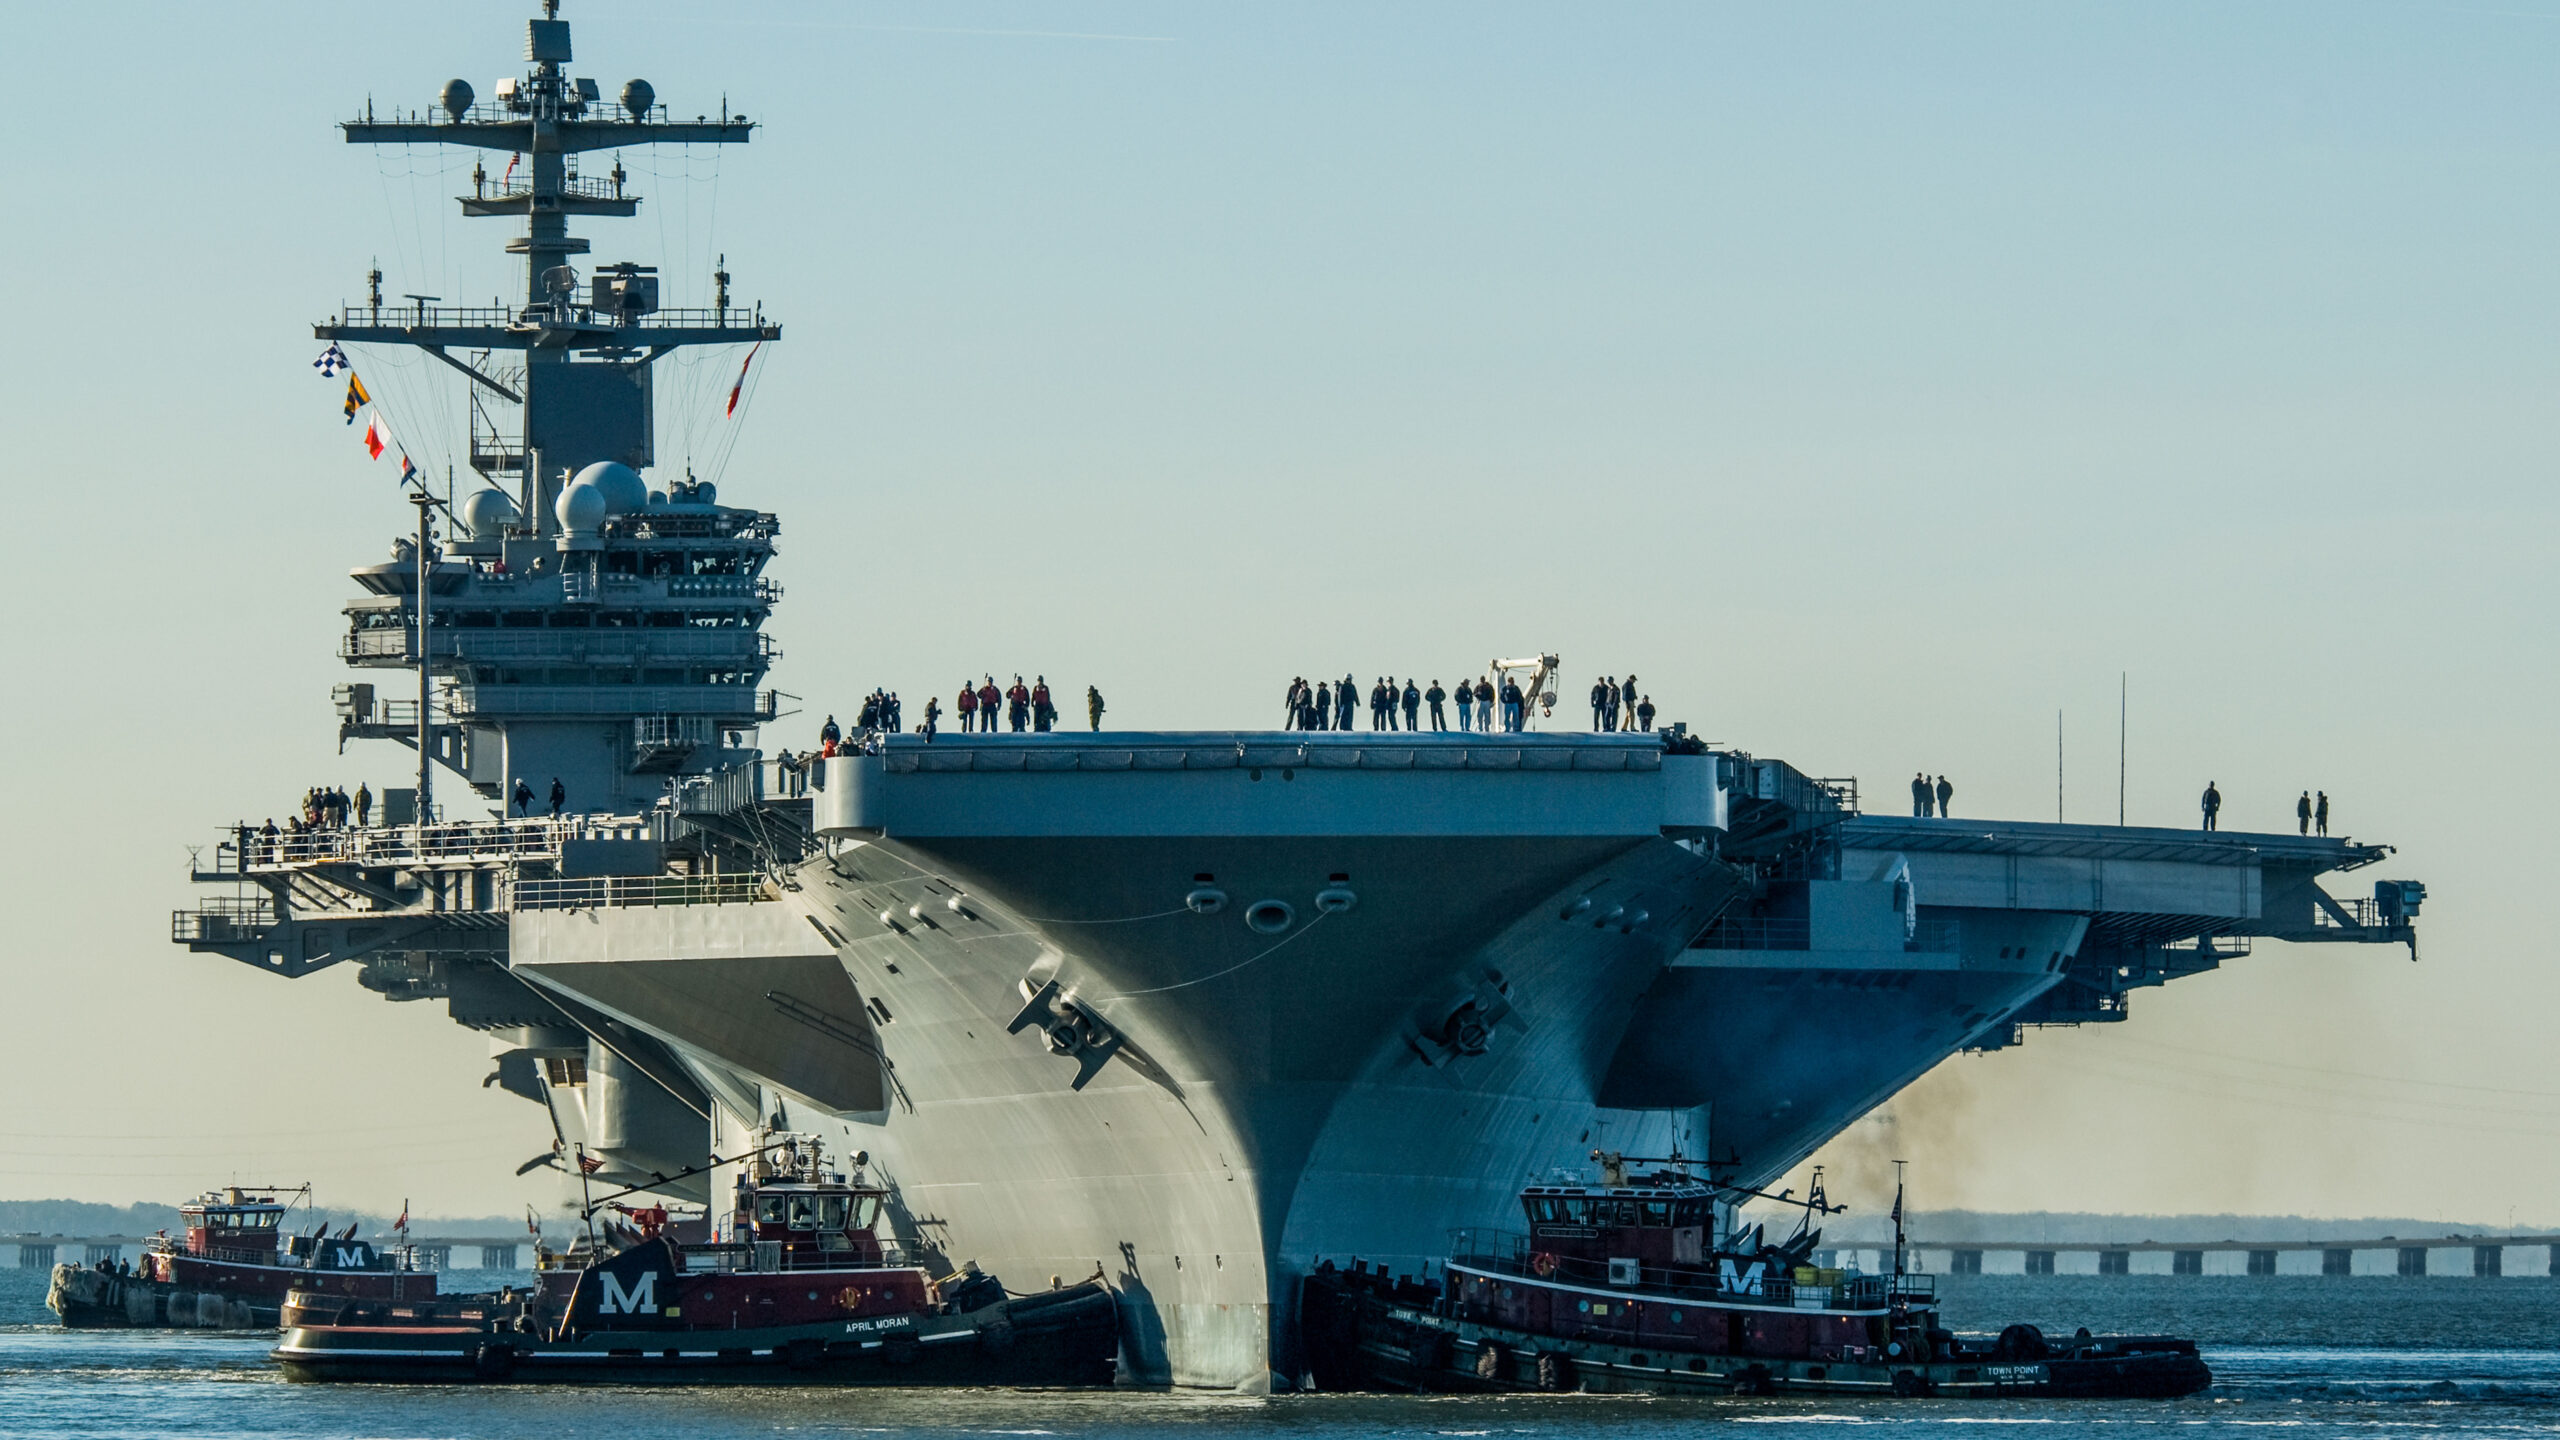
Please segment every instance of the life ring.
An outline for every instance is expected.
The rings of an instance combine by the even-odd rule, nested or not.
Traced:
[[[1531,1268],[1535,1274],[1541,1277],[1551,1277],[1556,1273],[1558,1266],[1557,1258],[1552,1252],[1535,1252],[1531,1258]]]

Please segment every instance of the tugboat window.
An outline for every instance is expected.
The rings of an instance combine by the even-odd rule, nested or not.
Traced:
[[[1646,1201],[1641,1203],[1642,1224],[1652,1227],[1668,1227],[1671,1222],[1671,1204],[1667,1201]]]
[[[857,1196],[853,1228],[864,1230],[870,1229],[876,1220],[881,1206],[881,1197],[874,1195]]]
[[[795,1229],[815,1229],[817,1222],[817,1210],[816,1197],[803,1194],[790,1196],[790,1210],[789,1227]]]
[[[759,1195],[756,1204],[756,1223],[767,1225],[779,1225],[785,1222],[786,1214],[786,1200],[782,1195]]]
[[[829,1196],[824,1198],[821,1213],[820,1229],[832,1232],[845,1229],[849,1202],[846,1196]]]

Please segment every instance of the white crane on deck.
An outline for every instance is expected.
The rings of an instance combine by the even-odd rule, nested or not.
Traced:
[[[1504,682],[1516,679],[1525,698],[1523,728],[1527,727],[1532,718],[1531,711],[1551,718],[1558,698],[1554,683],[1560,668],[1560,658],[1557,654],[1548,653],[1528,658],[1496,659],[1490,662],[1498,691]]]

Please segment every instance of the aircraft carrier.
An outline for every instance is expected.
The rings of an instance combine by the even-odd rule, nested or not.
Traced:
[[[458,198],[465,215],[519,219],[522,295],[484,308],[366,297],[315,329],[360,368],[376,346],[412,347],[469,376],[469,495],[415,488],[389,560],[354,568],[337,702],[342,740],[409,746],[418,778],[359,821],[225,830],[193,877],[216,892],[174,918],[176,941],[290,979],[352,961],[361,983],[393,1000],[431,1000],[490,1039],[493,1084],[546,1106],[553,1135],[525,1169],[591,1157],[618,1184],[677,1174],[764,1124],[814,1132],[873,1157],[901,1243],[934,1260],[976,1259],[1007,1277],[1103,1273],[1120,1293],[1131,1379],[1256,1391],[1296,1382],[1295,1280],[1320,1255],[1421,1267],[1458,1227],[1497,1222],[1526,1178],[1602,1150],[1689,1156],[1746,1185],[1770,1180],[1951,1053],[2015,1045],[2033,1026],[2124,1021],[2132,992],[2231,963],[2258,941],[2415,944],[2413,882],[2333,896],[2321,877],[2376,865],[2389,847],[2332,838],[1867,815],[1852,784],[1672,733],[1156,731],[860,735],[806,769],[766,754],[777,516],[657,467],[653,364],[681,348],[778,342],[781,328],[753,307],[668,308],[648,266],[583,263],[570,218],[636,215],[624,172],[578,174],[579,157],[652,145],[745,143],[745,115],[674,116],[643,80],[606,90],[575,72],[568,26],[551,6],[527,25],[525,63],[483,99],[458,79],[417,112],[347,121],[347,140],[521,157]],[[666,1187],[698,1198],[728,1183],[717,1173]]]

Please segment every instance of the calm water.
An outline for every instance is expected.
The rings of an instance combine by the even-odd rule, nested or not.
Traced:
[[[2087,1427],[2122,1436],[2186,1437],[2200,1431],[2354,1437],[2560,1435],[2560,1281],[2293,1277],[1944,1277],[1951,1323],[1966,1331],[2024,1319],[2058,1330],[2176,1331],[2202,1339],[2220,1382],[2206,1395],[2174,1403],[1882,1402],[1514,1397],[1492,1399],[1308,1396],[1271,1399],[1144,1393],[1053,1396],[999,1392],[425,1389],[285,1385],[264,1361],[267,1337],[179,1332],[63,1332],[44,1323],[41,1273],[0,1271],[0,1435],[38,1437],[501,1437],[721,1440],[750,1434],[1124,1437],[1165,1440],[1238,1434],[1278,1437],[1584,1437],[1673,1440],[1715,1432],[1761,1440],[1838,1431],[1964,1439],[1986,1424]],[[459,1272],[451,1288],[478,1288],[478,1272]]]

